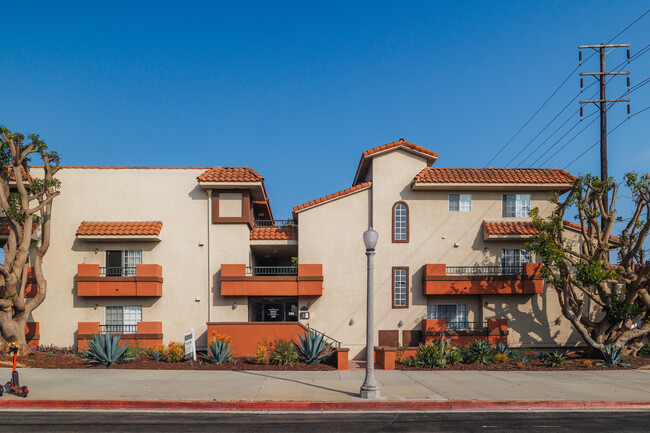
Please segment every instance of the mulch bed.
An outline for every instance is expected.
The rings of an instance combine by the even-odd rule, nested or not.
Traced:
[[[111,369],[170,370],[247,370],[296,371],[318,371],[337,370],[334,366],[327,364],[297,364],[292,366],[270,365],[257,364],[244,358],[239,358],[236,363],[216,365],[207,361],[195,362],[184,361],[179,363],[170,363],[143,358],[138,358],[130,362],[109,367]],[[72,369],[104,369],[105,367],[87,363],[81,358],[72,354],[49,354],[37,352],[32,355],[18,355],[18,368]],[[0,357],[0,367],[11,367],[13,358],[3,353]]]
[[[568,364],[553,367],[549,367],[539,360],[532,360],[522,367],[517,366],[516,362],[510,361],[503,363],[496,362],[491,365],[487,365],[476,363],[449,365],[442,368],[433,369],[418,367],[414,367],[399,363],[396,363],[396,370],[411,371],[429,371],[434,370],[438,371],[445,370],[461,370],[466,371],[470,370],[483,371],[569,371],[608,370],[637,369],[650,366],[650,358],[640,357],[627,357],[622,362],[630,365],[626,367],[608,367],[596,365],[597,362],[603,362],[599,359],[588,359],[592,362],[592,366],[585,366],[584,362],[588,358],[581,358],[577,356],[573,356],[568,359]]]

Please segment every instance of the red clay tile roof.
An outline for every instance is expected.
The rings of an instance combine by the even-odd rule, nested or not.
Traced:
[[[136,235],[140,236],[147,235],[151,235],[158,236],[162,227],[162,221],[122,221],[110,222],[88,221],[83,221],[76,232],[76,236],[127,236]]]
[[[135,169],[158,170],[206,170],[212,168],[207,166],[184,167],[156,166],[61,166],[62,169],[90,169],[113,170],[124,170]],[[34,166],[39,168],[43,166],[41,166]]]
[[[372,182],[365,182],[360,184],[359,184],[341,191],[331,194],[319,198],[297,206],[293,208],[293,212],[295,212],[317,204],[339,197],[345,195],[349,194],[356,191],[370,187],[372,184]]]
[[[485,233],[491,235],[516,235],[525,236],[537,234],[538,230],[534,226],[532,222],[525,221],[493,222],[483,221],[483,228]]]
[[[385,144],[368,150],[363,153],[362,157],[366,157],[379,152],[389,149],[397,147],[403,147],[414,150],[418,152],[426,154],[436,158],[440,155],[439,154],[430,150],[409,142],[402,140],[397,141]]]
[[[297,228],[293,227],[254,227],[250,234],[250,240],[297,240]]]
[[[491,222],[483,221],[483,228],[485,233],[489,235],[506,235],[531,236],[539,233],[537,229],[534,226],[532,222],[526,221],[521,221]],[[563,225],[567,228],[580,231],[582,227],[578,224],[564,220]],[[618,243],[620,242],[620,238],[613,235],[611,237],[611,241]]]
[[[196,178],[201,182],[260,182],[265,179],[256,172],[256,171],[248,167],[213,167],[201,175]]]
[[[10,225],[7,218],[3,218],[1,219],[0,220],[0,236],[8,236],[10,232]],[[36,230],[38,226],[38,222],[33,222],[32,225],[32,233]]]
[[[539,183],[567,184],[572,183],[576,178],[565,171],[557,169],[529,169],[475,168],[434,168],[430,167],[422,170],[414,179],[414,183],[522,183],[541,184]]]

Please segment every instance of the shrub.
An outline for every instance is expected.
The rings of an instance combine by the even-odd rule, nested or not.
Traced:
[[[212,332],[210,337],[208,341],[209,344],[216,341],[221,341],[225,343],[231,343],[231,338],[228,336],[216,333],[217,332]]]
[[[520,361],[522,358],[522,356],[520,352],[515,351],[511,351],[509,355],[508,354],[508,359],[510,359],[512,361]]]
[[[502,353],[496,353],[494,356],[494,361],[500,363],[506,363],[508,360],[508,356]]]
[[[566,358],[565,355],[561,354],[556,351],[550,352],[545,354],[543,358],[544,363],[548,366],[554,368],[563,365],[567,364],[569,362]]]
[[[493,350],[494,354],[502,354],[506,356],[507,357],[509,357],[512,352],[511,351],[508,344],[500,343],[493,345]]]
[[[35,352],[44,352],[47,356],[60,355],[58,356],[76,355],[78,351],[76,345],[65,347],[60,347],[53,345],[38,345],[31,349]]]
[[[147,354],[150,359],[160,362],[165,360],[165,347],[163,346],[159,346],[157,347],[148,349]]]
[[[583,366],[589,368],[593,367],[593,361],[589,360],[585,360],[584,362],[583,360]]]
[[[230,346],[229,340],[215,339],[209,343],[206,355],[203,355],[203,358],[213,363],[218,365],[224,363],[228,363],[236,361],[232,353],[233,350]]]
[[[637,356],[644,356],[642,357],[650,356],[650,343],[647,343],[638,351]]]
[[[120,345],[120,336],[111,334],[95,334],[92,341],[85,340],[90,349],[82,349],[82,356],[87,362],[99,364],[108,367],[115,364],[131,361],[135,357],[128,351],[129,345],[125,342]]]
[[[296,347],[299,359],[306,364],[314,364],[319,363],[328,357],[333,353],[333,349],[331,345],[323,340],[325,335],[311,331],[310,331],[299,337],[301,342],[296,344]]]
[[[604,358],[604,363],[600,363],[601,365],[608,366],[619,366],[626,367],[629,365],[621,362],[625,357],[621,357],[622,347],[616,347],[610,343],[604,350],[601,350]]]
[[[476,362],[486,364],[491,364],[492,360],[492,350],[488,342],[483,340],[476,340],[469,346],[469,350],[471,362]]]
[[[273,350],[270,352],[269,356],[271,363],[281,365],[293,365],[297,363],[298,359],[298,353],[294,342],[287,340],[276,340],[273,344]]]
[[[449,348],[449,340],[442,336],[440,338],[431,342],[423,344],[420,344],[417,350],[415,358],[415,365],[419,367],[434,368],[444,367],[447,362],[447,355]]]
[[[472,361],[472,354],[469,348],[465,347],[458,350],[458,351],[462,359],[463,364],[464,363],[471,363]]]
[[[446,360],[448,364],[453,365],[460,363],[463,361],[463,357],[460,350],[454,349],[449,351],[446,354]]]
[[[169,342],[167,347],[165,351],[165,355],[164,357],[167,362],[172,363],[177,363],[182,362],[185,356],[185,352],[184,347],[181,343],[175,342]]]
[[[259,364],[270,364],[270,354],[272,350],[271,343],[270,345],[265,337],[261,342],[258,342],[258,344],[255,355],[255,361]]]

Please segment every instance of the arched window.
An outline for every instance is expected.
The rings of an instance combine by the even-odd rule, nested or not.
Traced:
[[[409,242],[409,226],[408,207],[406,203],[401,201],[394,204],[393,209],[393,242]]]

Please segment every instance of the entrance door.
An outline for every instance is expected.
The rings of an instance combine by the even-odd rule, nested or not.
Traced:
[[[249,321],[254,322],[260,321],[265,322],[273,322],[294,321],[298,321],[298,301],[297,297],[287,297],[261,298],[251,297],[249,300]]]

